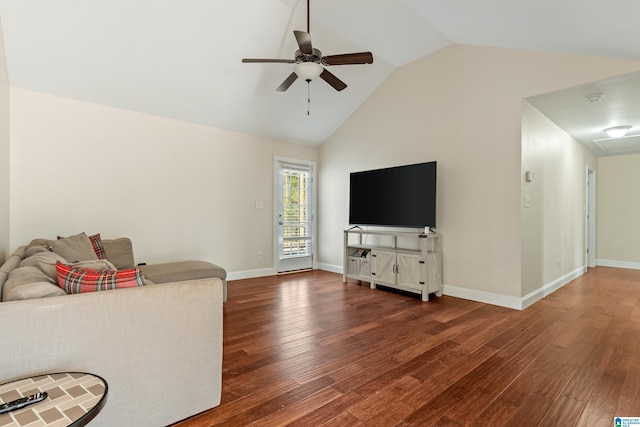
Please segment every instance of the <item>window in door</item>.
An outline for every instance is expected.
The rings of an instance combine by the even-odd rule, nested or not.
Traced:
[[[312,200],[313,164],[300,164],[281,161],[277,161],[277,198],[276,202],[277,210],[277,241],[278,247],[276,253],[278,254],[277,267],[277,272],[285,272],[312,268],[313,258],[313,223]]]

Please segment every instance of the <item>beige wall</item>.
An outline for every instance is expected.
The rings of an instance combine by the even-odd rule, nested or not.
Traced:
[[[640,268],[640,213],[640,199],[639,195],[640,181],[640,154],[605,157],[599,159],[597,179],[597,252],[598,264],[620,267]]]
[[[10,251],[10,224],[9,220],[10,216],[10,150],[9,127],[9,85],[2,29],[0,24],[0,265],[4,262]]]
[[[505,297],[508,303],[523,296],[521,246],[521,144],[522,98],[637,70],[640,66],[638,62],[461,45],[454,45],[412,63],[396,71],[321,149],[320,174],[320,261],[327,268],[341,268],[342,231],[348,224],[348,172],[380,167],[434,160],[438,161],[438,228],[443,237],[445,291],[487,299]]]
[[[521,202],[522,222],[522,292],[523,296],[547,287],[561,286],[565,281],[582,273],[586,267],[585,249],[586,245],[586,219],[585,214],[587,165],[592,170],[597,170],[597,158],[581,145],[527,102],[523,102],[522,119],[522,198]],[[527,170],[535,173],[535,181],[527,182],[524,174]]]
[[[11,88],[12,128],[11,247],[27,243],[34,237],[52,237],[82,232],[101,233],[104,238],[129,236],[133,239],[136,261],[156,262],[177,259],[202,259],[216,262],[238,277],[260,275],[273,270],[273,159],[275,155],[316,161],[319,149],[283,143],[247,135],[72,100],[19,89]],[[264,209],[255,209],[256,201],[263,201]],[[259,261],[256,254],[263,251],[264,259]]]

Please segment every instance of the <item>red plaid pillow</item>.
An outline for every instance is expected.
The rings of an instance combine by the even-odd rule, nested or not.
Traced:
[[[70,294],[99,291],[112,289],[144,286],[144,278],[139,267],[123,270],[112,270],[98,271],[91,269],[71,266],[57,261],[56,268],[59,286],[66,292]]]
[[[89,236],[89,238],[93,247],[94,251],[99,259],[104,259],[106,258],[104,248],[101,239],[100,233],[91,236]]]

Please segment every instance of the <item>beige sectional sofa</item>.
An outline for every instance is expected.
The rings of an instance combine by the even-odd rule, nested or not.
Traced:
[[[18,248],[0,268],[0,383],[38,374],[69,371],[82,371],[96,374],[108,381],[109,391],[106,405],[92,422],[91,426],[164,426],[219,405],[221,393],[222,357],[222,308],[226,293],[226,272],[213,264],[197,261],[141,266],[146,285],[86,293],[66,294],[51,276],[55,273],[55,260],[64,252],[67,263],[74,263],[63,243],[36,238],[30,245]],[[119,270],[134,267],[133,250],[129,238],[103,240],[105,260]],[[96,260],[79,260],[81,265],[90,264]],[[88,236],[81,234],[81,240]]]

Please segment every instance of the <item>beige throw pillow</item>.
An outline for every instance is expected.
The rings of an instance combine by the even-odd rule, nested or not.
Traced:
[[[80,261],[96,260],[98,259],[90,240],[85,232],[66,238],[55,240],[48,240],[46,241],[52,251],[63,257],[69,263]]]
[[[37,253],[25,259],[20,263],[20,267],[29,266],[36,267],[54,281],[57,280],[56,264],[58,261],[62,262],[66,262],[64,258],[56,253],[48,251]]]
[[[56,285],[56,281],[51,279],[44,273],[37,268],[32,266],[24,266],[17,268],[10,273],[8,278],[2,289],[2,301],[7,301],[19,299],[25,299],[36,298],[59,295],[65,295],[64,291],[61,293],[54,288],[61,289]]]

